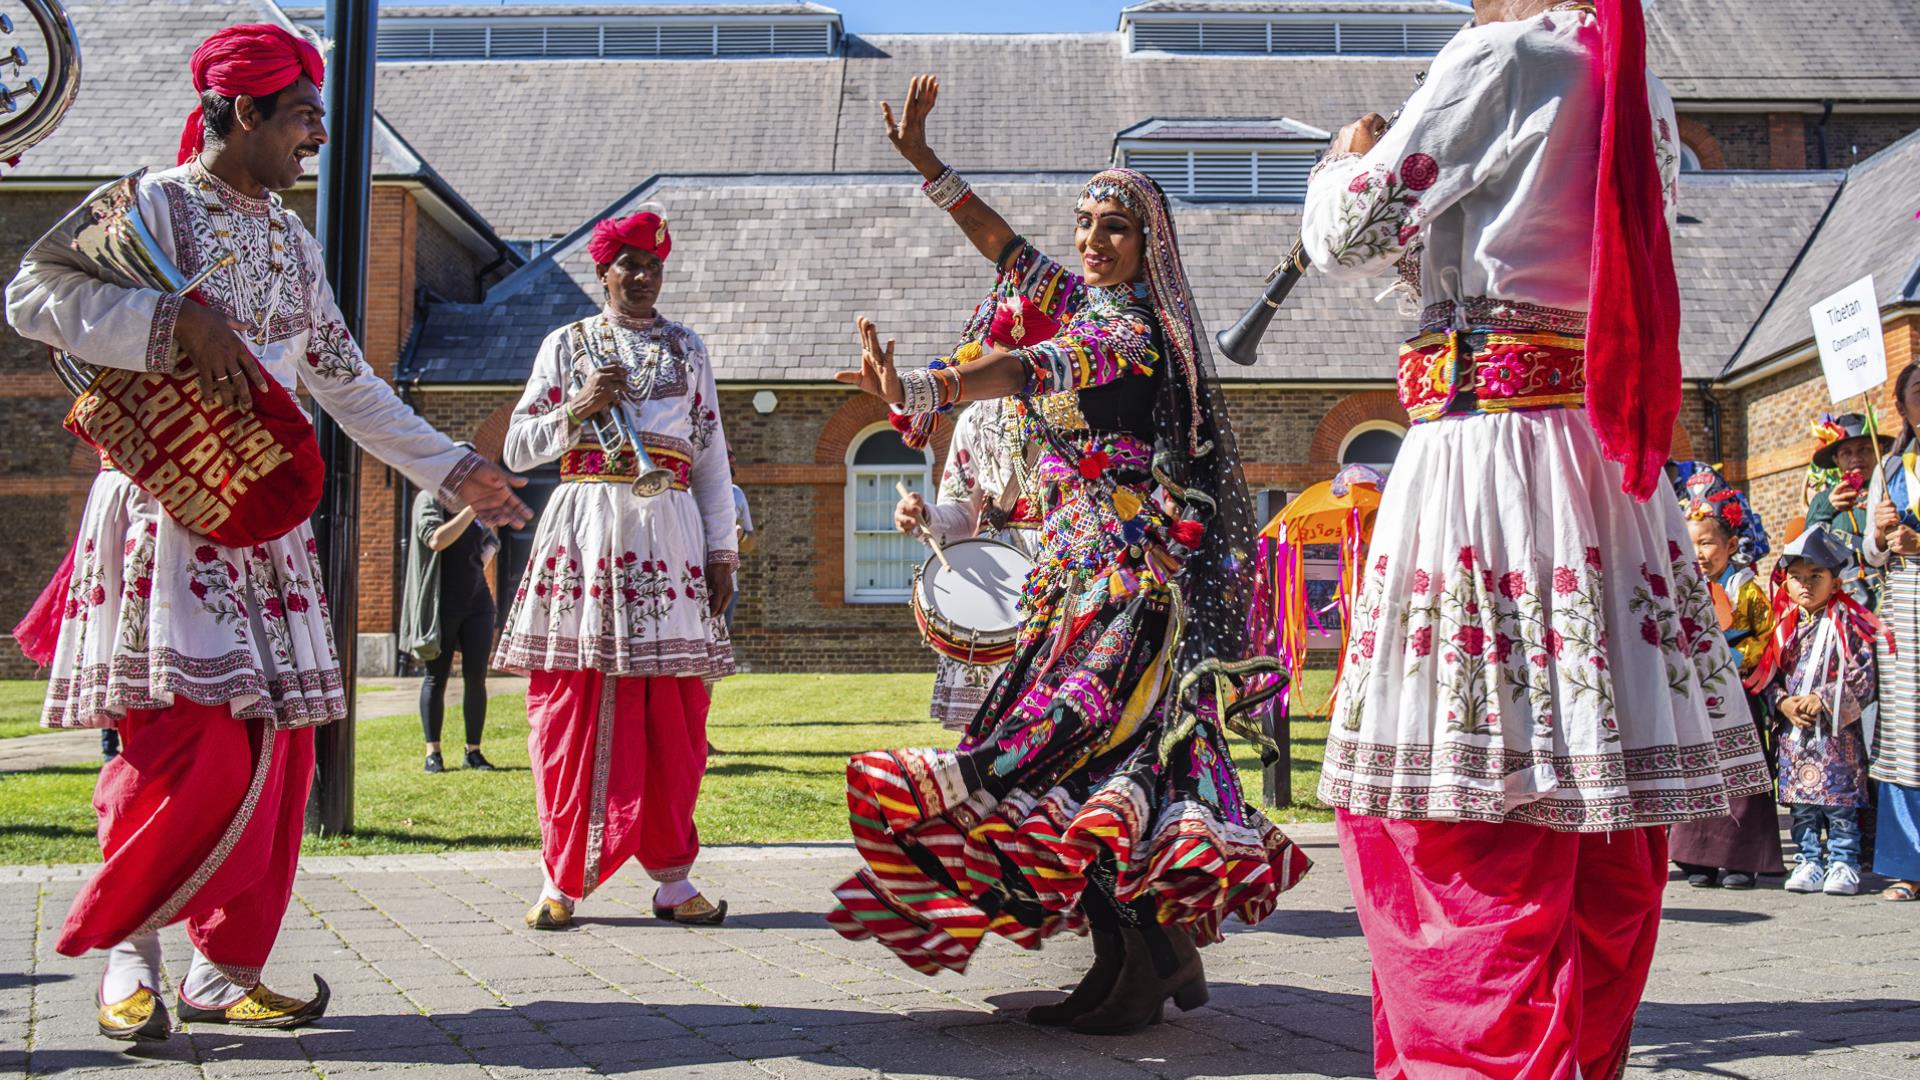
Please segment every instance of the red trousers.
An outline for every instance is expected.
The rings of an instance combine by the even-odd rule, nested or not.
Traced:
[[[290,899],[314,767],[313,730],[276,731],[262,721],[236,719],[226,705],[208,706],[182,700],[168,709],[131,711],[119,725],[122,753],[103,767],[94,796],[104,864],[76,897],[55,948],[66,956],[114,946],[132,935],[184,920],[195,948],[241,986],[257,985]]]
[[[1401,821],[1341,813],[1338,818],[1341,850],[1372,959],[1375,1068],[1379,1078],[1572,1080],[1614,1080],[1624,1071],[1635,1012],[1643,995],[1653,955],[1667,874],[1665,829],[1646,828],[1608,834],[1567,834],[1528,824]]]
[[[685,879],[700,849],[693,814],[706,764],[708,695],[701,679],[689,677],[609,677],[597,672],[533,671],[528,694],[530,724],[529,749],[535,779],[545,867],[550,881],[572,898],[586,897],[628,859],[636,857],[651,877],[661,882]]]

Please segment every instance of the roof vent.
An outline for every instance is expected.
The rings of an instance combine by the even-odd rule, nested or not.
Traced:
[[[1286,118],[1274,119],[1152,119],[1122,132],[1115,139],[1114,161],[1150,175],[1169,195],[1194,200],[1245,201],[1304,201],[1309,176],[1330,133]]]
[[[447,61],[571,59],[671,59],[833,56],[838,49],[841,28],[839,17],[824,13],[789,16],[544,17],[523,15],[481,16],[406,15],[382,19],[378,29],[378,58],[383,61]]]
[[[1468,22],[1467,13],[1449,4],[1373,5],[1386,10],[1368,10],[1364,4],[1284,5],[1153,2],[1127,9],[1120,18],[1130,52],[1239,55],[1409,57],[1434,56]]]

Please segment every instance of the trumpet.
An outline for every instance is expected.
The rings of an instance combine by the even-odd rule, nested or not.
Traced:
[[[1260,298],[1246,310],[1236,322],[1216,335],[1216,345],[1220,352],[1240,366],[1251,366],[1257,362],[1259,345],[1276,313],[1311,264],[1302,240],[1297,241],[1265,278],[1266,286]],[[1404,104],[1386,120],[1386,128],[1391,128],[1404,111]],[[1416,86],[1424,83],[1427,74],[1423,72],[1417,77]]]
[[[23,0],[35,22],[46,47],[44,78],[32,77],[13,87],[0,78],[0,164],[15,158],[51,134],[75,100],[80,85],[81,67],[79,43],[71,22],[59,0]],[[0,49],[0,66],[10,67],[15,75],[31,63],[28,52],[18,45]],[[10,36],[15,28],[11,18],[0,12],[0,37]]]
[[[657,465],[651,457],[622,404],[626,394],[633,390],[630,383],[623,395],[598,412],[586,418],[585,425],[594,435],[603,449],[608,452],[630,449],[635,457],[635,476],[630,488],[636,496],[650,498],[669,490],[675,476],[671,471]],[[585,385],[586,371],[578,366],[573,375],[571,391],[576,393]]]

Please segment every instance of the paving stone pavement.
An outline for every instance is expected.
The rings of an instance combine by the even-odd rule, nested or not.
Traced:
[[[835,844],[710,849],[695,874],[706,893],[731,901],[726,926],[700,930],[668,926],[649,916],[649,883],[631,866],[584,904],[576,931],[535,934],[520,922],[540,883],[533,853],[309,858],[266,978],[280,991],[303,994],[309,971],[324,974],[335,994],[323,1025],[287,1034],[195,1025],[156,1048],[128,1051],[93,1032],[98,960],[59,957],[52,941],[87,867],[0,867],[0,904],[27,917],[0,924],[0,1073],[66,1077],[111,1071],[149,1080],[284,1076],[346,1078],[399,1073],[452,1080],[613,1075],[812,1080],[859,1077],[1124,1078],[1367,1076],[1370,1063],[1367,956],[1328,827],[1293,828],[1318,865],[1259,930],[1236,929],[1206,954],[1213,1003],[1141,1035],[1105,1040],[1027,1026],[1008,1016],[1075,981],[1090,955],[1084,940],[1057,941],[1034,953],[989,940],[966,976],[922,977],[872,942],[844,942],[820,920],[829,887],[856,862],[850,846]],[[1674,883],[1650,992],[1639,1016],[1631,1077],[1920,1077],[1919,906],[1785,893],[1701,891]],[[169,970],[184,972],[186,941],[178,927],[165,932]]]

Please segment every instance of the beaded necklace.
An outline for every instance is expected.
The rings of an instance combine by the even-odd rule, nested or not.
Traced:
[[[286,238],[289,232],[284,210],[275,199],[258,200],[247,197],[211,173],[196,155],[189,171],[193,187],[207,213],[216,242],[224,242],[226,250],[216,253],[216,260],[233,257],[231,299],[236,308],[244,308],[247,304],[242,265],[233,251],[234,232],[227,223],[230,212],[225,203],[228,198],[243,206],[255,204],[264,206],[268,221],[269,260],[268,275],[272,283],[263,306],[251,312],[242,310],[238,313],[254,328],[247,336],[254,345],[264,347],[268,342],[273,321],[277,315],[283,298],[286,276]]]
[[[652,326],[640,327],[630,325],[627,320],[620,320],[621,328],[629,331],[628,336],[614,333],[616,317],[603,310],[593,321],[592,329],[600,357],[617,358],[628,371],[628,393],[622,396],[631,402],[643,402],[651,398],[667,349],[660,339],[660,331],[665,325],[664,320],[657,320]],[[623,342],[623,337],[637,338],[637,347],[630,347]],[[645,382],[637,389],[632,385],[636,376],[643,377]]]

